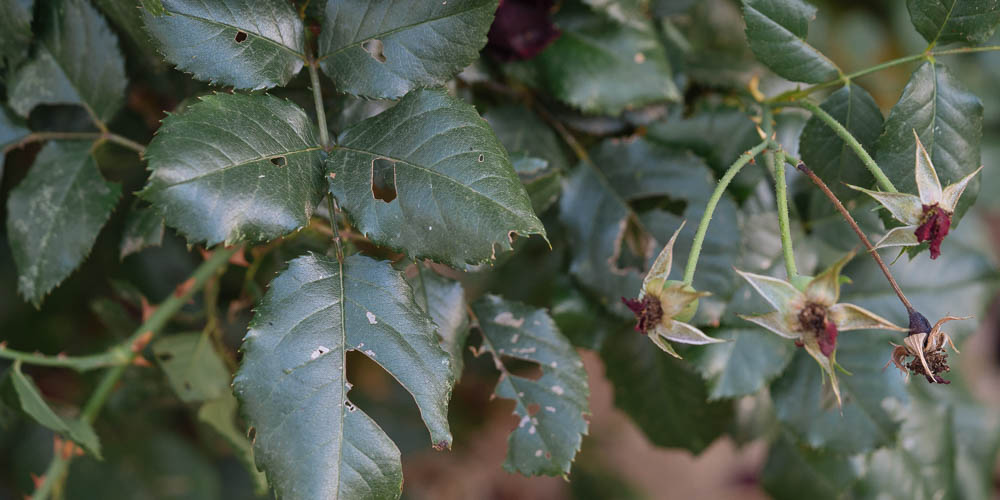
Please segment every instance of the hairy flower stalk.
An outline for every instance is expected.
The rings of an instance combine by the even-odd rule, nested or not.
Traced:
[[[636,316],[637,322],[635,329],[641,333],[648,336],[650,340],[664,351],[676,357],[681,358],[667,341],[698,345],[721,342],[722,340],[710,337],[697,328],[687,323],[696,311],[698,298],[710,294],[698,291],[682,282],[667,280],[672,264],[672,252],[674,243],[684,224],[682,223],[660,253],[645,277],[637,299],[622,298],[622,300]]]
[[[971,180],[982,170],[982,166],[953,184],[943,188],[927,151],[914,130],[916,147],[914,172],[918,195],[905,193],[873,191],[849,184],[852,189],[866,193],[888,209],[894,218],[905,225],[891,229],[875,246],[875,248],[902,246],[914,246],[928,241],[931,259],[936,259],[941,253],[940,246],[949,231],[958,201]]]
[[[741,317],[786,338],[793,340],[813,357],[830,380],[831,386],[839,406],[842,402],[835,370],[837,338],[840,332],[861,329],[882,329],[898,331],[907,331],[892,322],[856,305],[838,302],[840,290],[840,273],[844,265],[853,257],[853,253],[846,256],[821,273],[804,284],[801,289],[789,282],[772,277],[737,271],[776,311],[762,315]]]

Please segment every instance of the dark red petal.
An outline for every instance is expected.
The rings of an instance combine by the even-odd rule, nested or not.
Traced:
[[[943,210],[937,204],[933,205],[923,205],[923,215],[921,219],[921,223],[914,232],[919,242],[930,241],[930,253],[932,259],[936,259],[941,253],[940,248],[942,241],[949,232],[951,221],[951,214]]]
[[[831,321],[826,321],[823,332],[818,337],[818,342],[821,351],[825,356],[830,357],[836,348],[836,343],[838,332],[836,325]]]
[[[487,49],[498,59],[506,61],[529,59],[537,55],[559,36],[560,32],[551,21],[551,12],[554,2],[550,0],[501,0],[488,36]]]

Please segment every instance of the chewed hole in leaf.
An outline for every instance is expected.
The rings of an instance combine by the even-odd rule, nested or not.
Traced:
[[[480,154],[478,157],[478,162],[482,163],[485,159],[485,158],[484,154]]]
[[[174,357],[172,353],[162,353],[157,356],[159,360],[164,362],[169,361]]]
[[[371,190],[374,198],[388,203],[393,201],[397,197],[395,181],[396,172],[395,167],[395,162],[384,158],[377,158],[372,161],[371,168]]]
[[[629,205],[638,213],[644,213],[654,209],[663,210],[679,216],[683,214],[688,203],[682,199],[675,199],[665,196],[648,196],[631,200]]]
[[[245,41],[248,37],[247,33],[240,31],[239,30],[235,36],[235,40],[237,43],[241,43]]]
[[[371,55],[371,57],[381,63],[386,62],[386,58],[383,53],[383,49],[384,47],[382,41],[378,39],[371,39],[362,43],[362,48]]]
[[[523,347],[515,347],[511,349],[504,349],[514,351],[509,353],[506,352],[501,354],[501,362],[512,375],[532,380],[538,380],[542,377],[543,373],[541,366],[535,362],[529,361],[516,357],[533,353],[534,349]],[[531,349],[532,352],[523,352]]]
[[[286,164],[286,158],[282,156],[278,156],[280,157],[271,158],[270,161],[273,165],[280,167],[284,167]]]
[[[627,217],[619,222],[619,232],[616,238],[614,252],[607,262],[612,272],[623,274],[630,270],[634,270],[640,273],[644,272],[646,259],[650,256],[653,239],[642,230],[633,217]]]

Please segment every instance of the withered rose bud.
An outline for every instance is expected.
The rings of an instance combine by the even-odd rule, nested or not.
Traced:
[[[553,0],[501,0],[500,4],[489,32],[487,48],[493,56],[500,60],[509,61],[530,59],[538,54],[559,37],[560,32],[551,20],[551,12],[554,4]]]

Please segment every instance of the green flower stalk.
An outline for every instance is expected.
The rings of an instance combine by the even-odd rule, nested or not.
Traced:
[[[725,341],[710,337],[697,328],[687,323],[694,315],[697,309],[697,302],[700,297],[710,295],[706,292],[698,292],[692,287],[681,282],[667,279],[671,269],[673,245],[684,224],[682,223],[660,253],[645,277],[637,299],[621,298],[637,318],[636,330],[649,336],[650,340],[661,349],[671,355],[680,358],[668,341],[698,345],[721,342]]]
[[[894,218],[905,225],[889,231],[874,247],[879,248],[899,246],[916,246],[923,242],[929,242],[931,258],[936,259],[940,254],[940,245],[949,231],[957,203],[970,181],[982,170],[982,166],[955,183],[943,188],[942,187],[929,155],[914,130],[916,144],[915,163],[915,177],[918,195],[906,193],[873,191],[856,186],[847,185],[853,189],[866,193],[888,209]]]
[[[852,252],[815,277],[803,282],[801,290],[790,282],[766,276],[736,270],[777,311],[762,315],[741,317],[767,329],[780,336],[793,340],[813,357],[828,377],[839,407],[842,403],[838,382],[834,369],[836,365],[836,342],[840,331],[864,329],[881,329],[897,331],[908,331],[871,312],[853,304],[838,303],[840,291],[840,271],[852,257]]]

